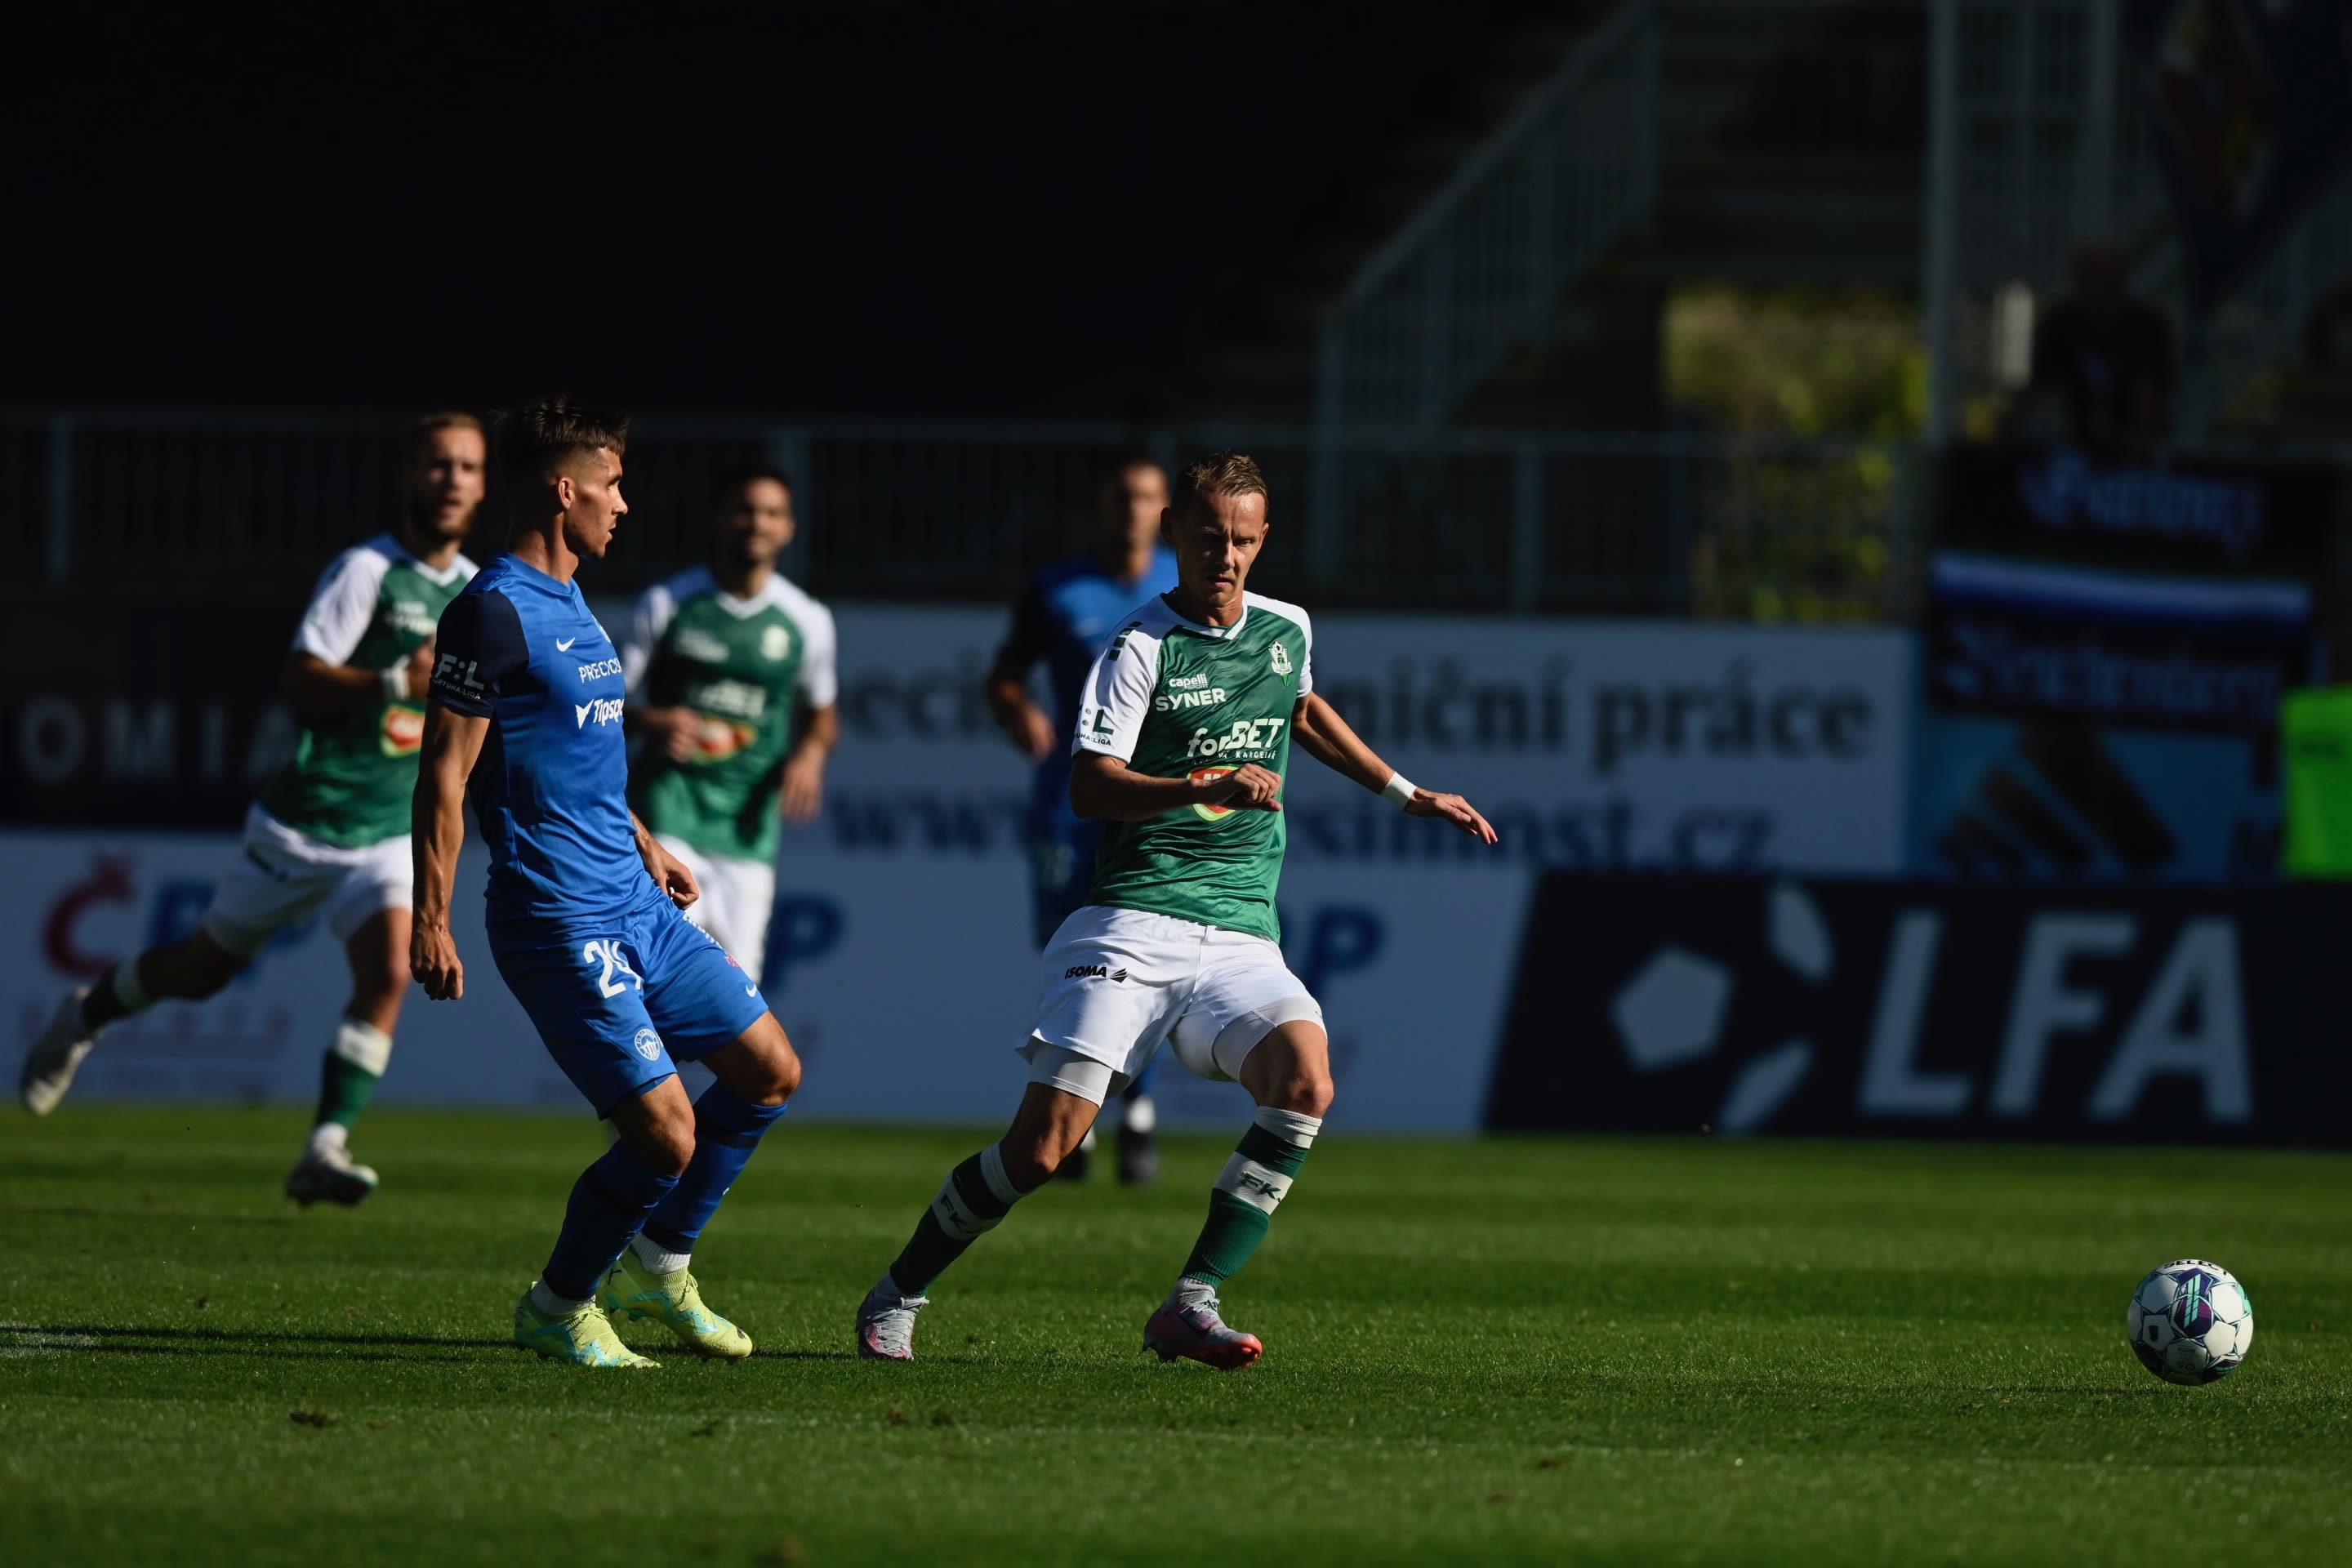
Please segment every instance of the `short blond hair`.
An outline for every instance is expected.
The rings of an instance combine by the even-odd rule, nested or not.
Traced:
[[[476,415],[461,410],[440,410],[420,416],[412,426],[412,451],[420,454],[425,451],[433,436],[446,429],[467,429],[487,437],[482,421]]]
[[[1212,497],[1269,496],[1263,471],[1250,456],[1228,450],[1210,454],[1191,463],[1183,472],[1183,487],[1187,497],[1206,500]]]

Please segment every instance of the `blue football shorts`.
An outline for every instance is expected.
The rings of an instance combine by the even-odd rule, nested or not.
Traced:
[[[576,935],[560,945],[529,945],[518,941],[492,944],[493,959],[510,990],[532,1020],[551,1057],[601,1116],[674,1074],[677,1062],[697,1060],[744,1034],[768,1010],[756,984],[715,940],[690,922],[666,898],[642,910],[616,917],[609,933]]]

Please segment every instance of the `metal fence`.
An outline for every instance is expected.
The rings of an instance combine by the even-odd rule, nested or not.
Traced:
[[[787,568],[822,595],[866,598],[999,599],[1035,563],[1084,545],[1102,478],[1118,457],[1141,449],[1168,458],[1219,446],[1251,451],[1268,473],[1276,532],[1256,583],[1319,605],[1512,613],[1571,612],[1869,621],[1905,615],[1923,515],[1919,455],[1910,447],[1864,443],[1733,441],[1709,437],[1354,429],[1327,450],[1303,425],[1134,427],[1108,424],[811,423],[648,417],[635,425],[625,484],[632,510],[595,581],[605,589],[631,588],[698,559],[713,493],[726,470],[750,461],[778,461],[794,476],[803,534]],[[84,410],[0,413],[0,536],[52,583],[273,591],[305,584],[337,548],[385,526],[398,505],[405,421],[357,415],[181,414]],[[1337,505],[1318,505],[1318,473],[1342,477]]]
[[[1647,227],[1656,200],[1659,20],[1655,0],[1629,0],[1569,58],[1358,270],[1326,315],[1320,333],[1317,388],[1318,426],[1438,426],[1516,352],[1549,343],[1561,292],[1619,241]]]

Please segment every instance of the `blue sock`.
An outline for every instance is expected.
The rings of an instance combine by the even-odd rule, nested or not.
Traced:
[[[583,1172],[572,1189],[556,1246],[541,1275],[548,1291],[568,1300],[587,1300],[661,1199],[678,1186],[681,1178],[651,1171],[622,1143],[616,1143]]]
[[[750,1160],[763,1133],[788,1108],[784,1103],[766,1107],[745,1100],[716,1082],[696,1102],[696,1151],[687,1171],[646,1222],[643,1231],[649,1242],[675,1254],[690,1254],[700,1233]]]

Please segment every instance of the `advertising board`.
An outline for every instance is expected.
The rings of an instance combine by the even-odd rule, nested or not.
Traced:
[[[1538,890],[1528,923],[1512,1008],[1488,1102],[1488,1125],[1507,1129],[2336,1145],[2352,1142],[2339,1110],[2352,1078],[2336,1027],[2332,951],[2352,910],[2352,890],[2325,886],[2110,891],[1753,879],[1714,882],[1551,878]]]
[[[1466,1131],[1480,1120],[1529,889],[1548,870],[1892,874],[1901,864],[1912,643],[1899,633],[1780,632],[1660,624],[1505,623],[1336,616],[1316,623],[1317,685],[1398,768],[1427,785],[1468,794],[1504,835],[1497,851],[1394,810],[1300,756],[1286,795],[1290,851],[1281,898],[1286,952],[1330,1017],[1343,1126]],[[987,609],[850,605],[839,608],[842,736],[819,821],[785,834],[765,989],[810,1068],[796,1116],[993,1121],[1011,1112],[1037,977],[1026,900],[1027,769],[990,721],[978,689],[1004,618]],[[235,845],[231,836],[80,827],[13,830],[0,837],[22,892],[0,916],[0,1016],[27,1040],[61,990],[138,945],[189,928]],[[131,1032],[111,1033],[88,1068],[92,1095],[308,1099],[345,980],[324,935],[304,934],[267,954],[254,976],[203,1006],[159,1008]],[[479,848],[462,860],[457,934],[470,970],[466,1001],[436,1005],[413,992],[384,1098],[415,1101],[576,1104],[488,963],[478,924]],[[1230,1125],[1244,1113],[1237,1089],[1193,1080],[1171,1066],[1160,1078],[1162,1112],[1173,1121]],[[597,605],[608,626],[624,606]]]

